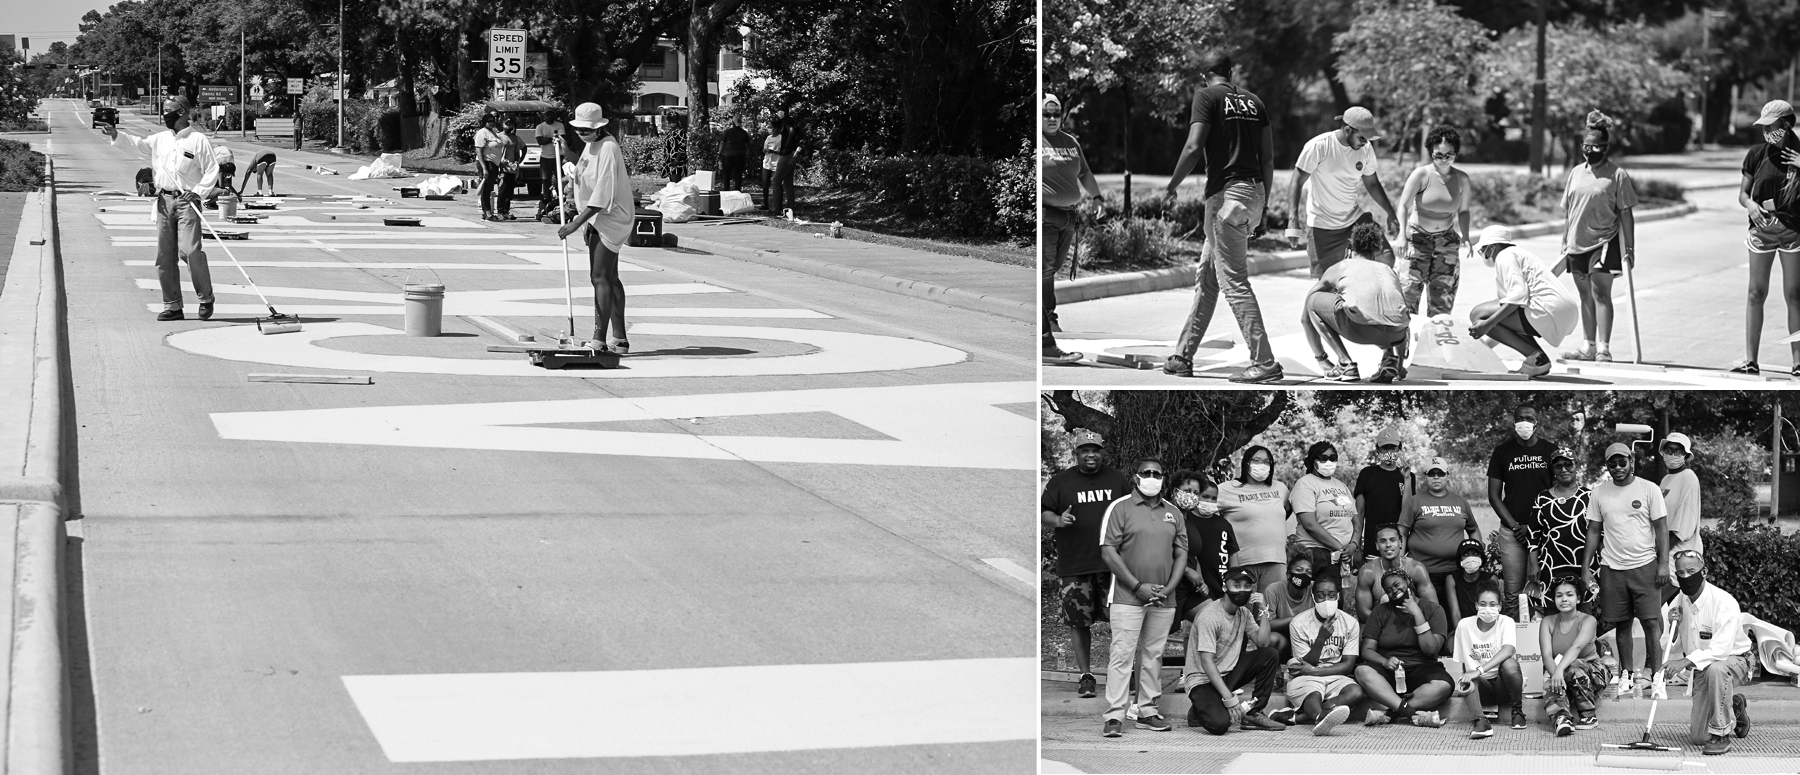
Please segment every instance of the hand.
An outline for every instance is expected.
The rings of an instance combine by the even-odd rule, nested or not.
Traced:
[[[1390,213],[1387,218],[1387,236],[1390,241],[1397,239],[1400,233],[1400,223],[1398,219],[1395,215]]]
[[[1455,696],[1460,697],[1466,696],[1472,691],[1474,687],[1472,679],[1466,677],[1458,680],[1454,693]]]
[[[1523,590],[1525,594],[1534,599],[1543,597],[1543,587],[1541,582],[1534,580],[1526,584]]]
[[[1759,224],[1763,224],[1771,217],[1771,213],[1762,207],[1760,203],[1753,200],[1748,205],[1749,214],[1753,221]]]
[[[1244,703],[1234,703],[1230,704],[1229,710],[1231,718],[1231,724],[1235,726],[1241,724],[1248,712],[1251,703],[1246,702]]]
[[[117,135],[117,130],[116,125],[109,122],[102,122],[102,132],[111,139],[116,139]]]
[[[1583,570],[1581,574],[1581,580],[1584,587],[1591,593],[1597,591],[1598,585],[1594,582],[1591,571],[1587,570]]]
[[[1178,195],[1177,185],[1172,182],[1164,189],[1163,198],[1172,204]]]
[[[1070,509],[1058,515],[1058,527],[1067,527],[1074,524],[1077,520]]]
[[[1564,687],[1564,682],[1563,675],[1561,670],[1556,670],[1551,673],[1546,680],[1545,686],[1547,691],[1553,693],[1562,691]]]
[[[1670,582],[1670,578],[1665,568],[1664,570],[1659,571],[1655,577],[1655,585],[1658,587],[1663,587],[1668,586]]]
[[[1623,257],[1624,265],[1633,269],[1635,266],[1635,253],[1634,249],[1628,249],[1624,251]]]
[[[1523,544],[1528,544],[1530,540],[1530,528],[1522,523],[1514,522],[1510,527],[1516,539]]]
[[[559,228],[557,233],[559,240],[565,240],[573,233],[581,227],[576,222],[570,222]],[[1073,522],[1072,516],[1064,523],[1065,527],[1069,523]]]
[[[1403,664],[1399,658],[1394,656],[1387,657],[1387,665],[1391,671],[1396,671],[1400,669]]]
[[[1661,672],[1666,677],[1672,678],[1684,670],[1692,666],[1692,662],[1685,658],[1678,658],[1664,664]]]
[[[1301,245],[1301,236],[1303,232],[1300,229],[1290,228],[1286,230],[1286,239],[1290,249],[1298,249]]]
[[[1261,592],[1253,592],[1250,597],[1249,601],[1252,606],[1264,604],[1265,599]]]
[[[1800,166],[1800,153],[1790,148],[1783,147],[1782,151],[1784,162],[1790,166]]]

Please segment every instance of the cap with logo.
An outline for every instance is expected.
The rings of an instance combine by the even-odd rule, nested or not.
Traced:
[[[1442,471],[1447,474],[1449,470],[1449,466],[1445,458],[1439,457],[1433,457],[1428,460],[1425,469],[1428,474],[1433,471]]]
[[[1671,432],[1664,440],[1664,444],[1674,443],[1681,447],[1684,453],[1693,454],[1691,439],[1685,434],[1677,432]]]
[[[1104,444],[1101,436],[1093,431],[1085,429],[1081,429],[1074,432],[1072,440],[1073,448],[1077,450],[1084,446],[1092,446],[1104,448]]]
[[[1467,538],[1460,542],[1457,552],[1458,559],[1471,556],[1485,558],[1485,549],[1483,545],[1479,540]]]
[[[1795,112],[1791,104],[1784,100],[1777,99],[1767,102],[1763,107],[1759,119],[1753,123],[1758,126],[1765,126],[1770,125],[1783,118],[1791,118],[1795,116]]]
[[[1550,460],[1553,463],[1559,460],[1567,460],[1571,462],[1575,460],[1574,454],[1571,448],[1564,446],[1559,446],[1553,453]]]
[[[1402,446],[1403,444],[1401,435],[1397,427],[1390,425],[1382,429],[1378,434],[1376,440],[1376,446],[1378,449],[1385,446]]]
[[[1366,108],[1359,106],[1353,106],[1334,119],[1341,121],[1362,133],[1366,138],[1372,140],[1381,138],[1382,134],[1376,122],[1374,114]]]
[[[1613,443],[1606,448],[1604,457],[1608,460],[1615,456],[1624,456],[1629,459],[1634,457],[1630,446],[1623,443]]]
[[[1053,107],[1058,111],[1062,111],[1062,102],[1055,94],[1049,93],[1045,93],[1042,100],[1041,110],[1047,111]]]
[[[1224,575],[1222,580],[1227,583],[1236,579],[1240,579],[1254,583],[1256,577],[1249,571],[1242,567],[1235,567],[1228,570]]]

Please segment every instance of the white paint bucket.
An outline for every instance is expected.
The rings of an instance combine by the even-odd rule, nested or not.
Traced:
[[[403,288],[405,331],[408,336],[434,337],[441,335],[441,328],[445,287],[440,283],[422,283],[406,283]]]
[[[237,202],[235,197],[230,195],[219,196],[218,200],[221,216],[228,220],[235,217]]]

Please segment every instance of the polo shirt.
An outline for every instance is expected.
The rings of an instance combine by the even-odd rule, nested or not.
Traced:
[[[1182,513],[1177,507],[1159,497],[1145,501],[1136,491],[1110,504],[1102,519],[1100,545],[1115,547],[1124,566],[1140,583],[1163,584],[1169,582],[1175,568],[1175,554],[1187,550],[1187,535]],[[1108,604],[1146,605],[1147,601],[1125,587],[1123,579],[1115,575]]]

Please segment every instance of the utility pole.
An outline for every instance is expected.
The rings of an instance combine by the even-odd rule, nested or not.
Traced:
[[[247,112],[247,62],[245,40],[244,18],[240,12],[239,26],[240,30],[240,112],[238,118],[240,139],[246,138]]]
[[[1544,149],[1547,114],[1547,80],[1546,69],[1547,13],[1546,5],[1549,0],[1536,0],[1536,74],[1532,90],[1532,112],[1530,134],[1528,139],[1530,171],[1535,175],[1542,173],[1544,165]]]
[[[338,30],[339,34],[337,88],[338,117],[337,124],[337,140],[336,147],[343,148],[344,144],[344,73],[343,69],[344,55],[344,2],[340,0]]]

